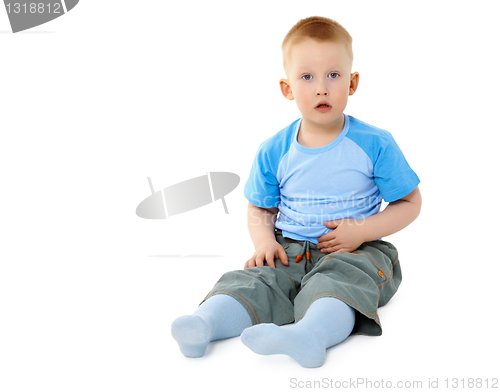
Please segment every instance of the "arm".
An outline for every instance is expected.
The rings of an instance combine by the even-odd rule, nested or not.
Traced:
[[[421,196],[418,186],[413,191],[406,196],[396,201],[390,203],[384,210],[379,213],[360,221],[347,219],[323,222],[326,226],[335,230],[328,233],[318,239],[318,249],[325,253],[346,252],[350,252],[358,248],[363,242],[375,240],[395,233],[401,230],[407,226],[417,218],[420,212],[421,204]]]
[[[278,207],[267,209],[261,208],[249,203],[247,215],[247,224],[249,232],[255,248],[253,256],[245,263],[244,268],[259,266],[263,266],[265,260],[270,267],[275,267],[274,258],[279,258],[284,265],[288,265],[286,253],[281,245],[275,240],[275,223],[278,212]]]

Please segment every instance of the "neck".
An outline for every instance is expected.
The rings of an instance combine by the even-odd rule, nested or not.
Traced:
[[[331,123],[325,124],[320,124],[311,122],[306,119],[303,119],[299,130],[298,141],[302,146],[313,148],[321,147],[330,143],[338,137],[342,131],[344,126],[344,117],[343,115]]]

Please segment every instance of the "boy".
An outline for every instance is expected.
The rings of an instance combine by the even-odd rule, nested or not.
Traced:
[[[280,81],[281,90],[286,99],[295,100],[302,117],[260,145],[244,190],[248,201],[248,228],[256,251],[241,270],[224,274],[193,315],[180,317],[172,323],[172,333],[184,355],[191,357],[202,357],[210,341],[241,335],[242,342],[255,352],[261,354],[287,354],[305,367],[319,367],[325,362],[327,348],[340,343],[353,333],[379,336],[382,332],[376,308],[385,305],[395,293],[401,281],[401,271],[395,247],[379,238],[395,233],[408,225],[419,215],[421,203],[417,176],[408,165],[402,153],[389,133],[343,114],[348,98],[358,87],[359,73],[352,73],[352,40],[348,32],[336,22],[324,17],[312,17],[301,20],[289,31],[282,44],[284,66],[287,78]],[[382,199],[390,203],[379,213]]]

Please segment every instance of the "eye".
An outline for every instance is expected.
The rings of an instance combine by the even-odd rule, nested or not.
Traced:
[[[305,80],[310,80],[312,79],[312,75],[308,74],[305,75],[304,74],[301,78]]]
[[[331,72],[333,73],[329,73],[328,76],[330,78],[336,78],[340,76],[337,72]]]

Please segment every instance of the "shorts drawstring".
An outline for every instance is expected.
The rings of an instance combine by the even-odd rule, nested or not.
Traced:
[[[310,245],[309,241],[305,240],[302,249],[299,255],[296,257],[295,262],[297,263],[301,261],[303,257],[302,255],[304,252],[304,250],[306,254],[306,258],[309,262],[310,258]]]

